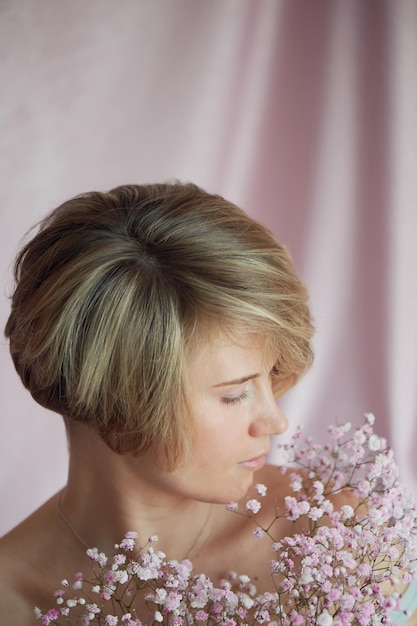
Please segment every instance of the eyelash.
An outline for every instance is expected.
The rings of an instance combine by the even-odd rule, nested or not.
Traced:
[[[240,403],[246,400],[249,396],[249,392],[245,390],[241,395],[234,397],[228,397],[226,396],[220,399],[224,404],[231,405],[235,405]],[[272,379],[277,379],[279,372],[277,366],[273,366],[270,373]]]
[[[223,397],[221,401],[225,404],[232,405],[241,403],[249,397],[249,393],[248,391],[244,391],[241,395],[234,397]]]

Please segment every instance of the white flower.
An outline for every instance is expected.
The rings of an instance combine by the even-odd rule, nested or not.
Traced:
[[[284,614],[283,598],[290,598],[295,625],[312,626],[341,626],[340,611],[351,613],[352,623],[381,624],[396,602],[395,593],[382,598],[375,590],[384,578],[394,581],[410,582],[417,557],[417,518],[415,505],[398,480],[398,469],[384,439],[373,434],[373,415],[367,415],[365,424],[348,435],[350,424],[330,428],[333,441],[332,445],[320,446],[307,437],[303,448],[294,441],[290,444],[296,468],[303,468],[300,475],[292,464],[287,470],[292,487],[298,492],[284,497],[284,503],[276,506],[275,517],[293,521],[307,515],[298,532],[291,533],[272,545],[277,560],[263,562],[268,572],[277,577],[277,593],[266,592],[259,596],[248,576],[234,573],[216,587],[204,573],[196,575],[190,561],[166,560],[166,555],[150,546],[156,538],[150,536],[148,545],[136,552],[135,560],[126,560],[125,553],[131,550],[136,533],[128,533],[118,547],[122,553],[113,555],[105,571],[106,555],[95,548],[88,551],[92,563],[91,593],[99,593],[97,603],[92,605],[90,594],[84,591],[82,572],[75,575],[74,589],[82,589],[64,606],[60,605],[69,582],[65,579],[55,594],[59,607],[55,606],[44,614],[38,607],[33,614],[47,626],[67,616],[66,624],[87,626],[99,616],[104,626],[141,626],[141,622],[127,612],[138,582],[142,600],[153,606],[153,624],[169,621],[174,626],[195,623],[219,623],[223,616],[228,616],[223,623],[228,626],[240,626],[247,622],[247,611],[255,606],[258,624],[277,624]],[[226,507],[254,521],[267,489],[260,482],[255,487],[260,499],[249,499],[245,508],[231,503]],[[336,510],[325,494],[336,490],[352,492],[365,505],[357,510],[348,504],[338,505]],[[256,526],[253,535],[267,541],[269,533]],[[82,604],[81,621],[72,619]],[[325,525],[316,522],[325,515]],[[120,618],[115,618],[116,604]],[[265,520],[265,530],[271,528]]]
[[[293,474],[290,476],[291,480],[290,482],[292,490],[295,491],[301,491],[302,487],[303,487],[302,478],[299,474]]]
[[[267,487],[263,484],[259,483],[255,486],[257,493],[261,496],[266,496],[267,491]]]
[[[323,515],[323,511],[321,508],[317,507],[312,507],[308,513],[308,517],[314,521],[316,521],[322,517]]]
[[[254,604],[254,600],[248,596],[246,595],[245,595],[241,598],[243,606],[247,609],[251,609]]]
[[[378,451],[381,447],[381,441],[379,437],[375,434],[372,434],[369,439],[369,443],[368,443],[370,451]]]
[[[257,539],[262,539],[263,535],[264,537],[264,532],[262,528],[258,527],[256,527],[252,532],[253,536]]]
[[[315,491],[317,496],[321,496],[324,492],[324,486],[322,482],[317,480],[313,482],[313,487]]]
[[[127,571],[125,570],[119,570],[114,574],[116,574],[114,580],[122,584],[124,584],[128,581],[129,577]]]
[[[254,499],[250,499],[246,504],[246,509],[251,512],[255,514],[258,513],[261,508],[261,504],[258,500]]]
[[[352,518],[354,514],[354,510],[352,506],[348,505],[343,505],[341,508],[341,509],[342,518],[345,520]]]
[[[317,621],[317,626],[332,626],[333,622],[333,618],[332,617],[327,610],[325,610],[318,616]]]
[[[299,581],[301,585],[307,585],[313,582],[314,578],[312,574],[312,568],[310,567],[303,567],[301,574],[299,577]]]
[[[366,413],[365,416],[366,420],[369,425],[373,426],[375,421],[375,417],[374,414],[370,413]]]

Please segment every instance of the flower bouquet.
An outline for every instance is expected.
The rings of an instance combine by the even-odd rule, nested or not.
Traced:
[[[141,626],[145,624],[133,609],[139,596],[144,600],[153,617],[145,623],[178,626],[208,624],[227,626],[264,623],[273,626],[333,626],[390,624],[392,612],[400,609],[401,596],[394,588],[417,577],[417,514],[413,500],[398,479],[398,469],[386,442],[373,432],[374,417],[368,413],[364,425],[355,429],[348,424],[329,427],[331,444],[322,446],[305,437],[303,446],[301,431],[297,431],[291,442],[282,447],[287,460],[277,471],[288,473],[292,492],[286,497],[284,511],[277,510],[275,517],[267,527],[258,525],[256,520],[267,488],[260,484],[256,486],[260,499],[249,498],[243,511],[234,502],[228,505],[229,510],[254,519],[254,540],[267,534],[271,539],[271,558],[265,565],[271,575],[271,592],[259,594],[250,578],[233,572],[216,587],[205,574],[195,574],[190,560],[172,561],[156,548],[157,537],[150,537],[147,546],[139,548],[135,545],[136,533],[128,532],[111,557],[92,549],[86,551],[92,562],[91,573],[76,573],[73,582],[63,581],[55,593],[56,606],[45,612],[34,609],[42,624],[91,624]],[[273,523],[283,516],[294,523],[294,533],[278,541],[273,536]],[[336,494],[346,495],[345,504],[338,506]]]

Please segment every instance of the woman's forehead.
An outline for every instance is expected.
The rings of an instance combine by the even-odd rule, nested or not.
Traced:
[[[233,364],[235,358],[245,361],[254,361],[253,365],[265,367],[271,367],[274,363],[276,359],[276,351],[275,342],[269,337],[255,333],[237,329],[227,328],[222,328],[218,326],[205,331],[196,341],[191,352],[189,361],[191,372],[194,367],[208,366],[216,364],[220,367],[223,362]]]

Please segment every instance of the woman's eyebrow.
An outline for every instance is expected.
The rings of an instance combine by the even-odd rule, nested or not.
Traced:
[[[225,382],[220,383],[215,385],[212,386],[216,388],[218,387],[236,385],[241,384],[248,381],[256,378],[260,376],[257,372],[256,374],[254,374],[237,379]]]

